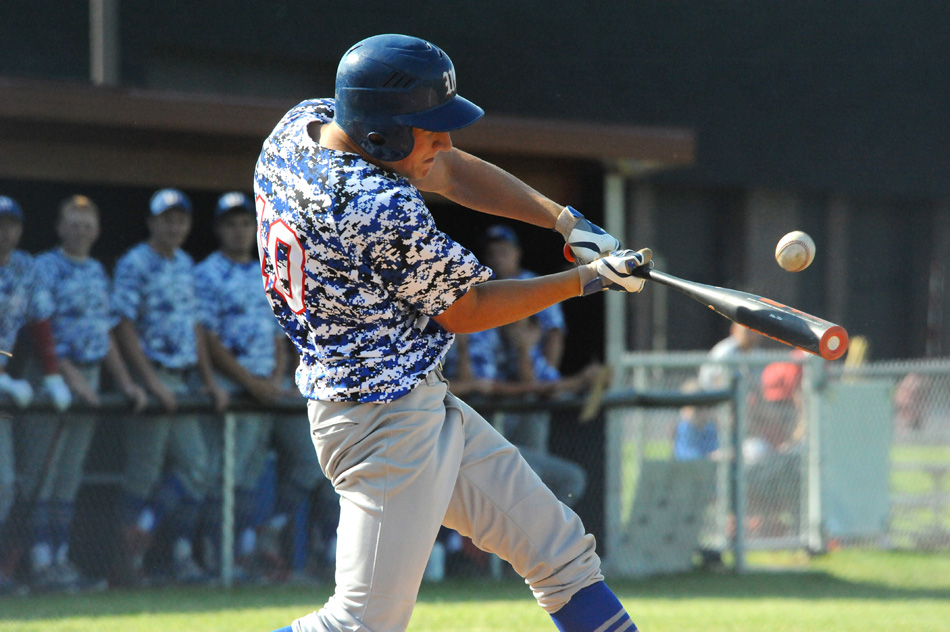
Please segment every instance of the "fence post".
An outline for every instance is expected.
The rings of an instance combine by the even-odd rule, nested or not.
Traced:
[[[806,416],[807,432],[807,505],[806,546],[809,551],[816,552],[824,549],[822,526],[823,519],[821,503],[821,425],[823,421],[820,417],[820,405],[819,392],[822,387],[825,376],[823,361],[810,359],[803,363],[803,412]]]
[[[223,426],[222,496],[222,525],[220,553],[221,573],[221,581],[224,586],[229,587],[233,584],[234,560],[234,500],[235,458],[235,417],[233,413],[224,413]]]
[[[749,374],[747,366],[738,367],[738,378],[735,382],[733,409],[734,425],[732,439],[732,503],[735,519],[733,548],[735,559],[735,569],[739,574],[746,571],[746,540],[745,536],[746,500],[746,481],[744,464],[743,445],[746,436],[747,400]]]

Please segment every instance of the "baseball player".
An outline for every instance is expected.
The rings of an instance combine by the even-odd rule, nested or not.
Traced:
[[[630,270],[647,262],[648,252],[618,251],[619,242],[573,210],[552,202],[502,170],[454,148],[449,131],[473,124],[484,111],[457,94],[455,66],[441,49],[419,38],[384,34],[361,41],[344,54],[337,71],[335,99],[307,100],[289,111],[266,140],[254,174],[265,292],[281,325],[294,342],[301,357],[295,381],[308,402],[311,436],[323,471],[341,497],[334,594],[322,609],[296,620],[283,631],[403,631],[407,627],[430,552],[442,524],[472,539],[475,545],[509,561],[562,631],[634,630],[634,624],[603,580],[593,541],[576,514],[560,503],[512,446],[484,418],[451,394],[438,366],[456,333],[480,331],[518,320],[568,298],[609,288],[637,293],[644,285]],[[490,281],[491,271],[436,227],[420,191],[431,191],[468,208],[558,230],[583,264],[575,269],[534,279]]]
[[[124,546],[111,578],[118,584],[138,584],[143,578],[142,561],[155,529],[167,516],[173,539],[173,577],[180,582],[199,582],[207,577],[192,556],[198,511],[209,484],[209,464],[198,415],[174,415],[179,397],[193,392],[196,371],[219,411],[227,405],[227,393],[217,385],[208,360],[204,336],[197,319],[198,303],[192,258],[181,249],[191,227],[192,205],[187,195],[173,188],[156,191],[149,202],[148,240],[133,247],[116,262],[112,307],[119,319],[114,331],[125,358],[148,390],[168,412],[168,416],[132,417],[126,425],[126,464],[120,514]],[[167,476],[161,478],[167,453],[173,464]]]
[[[228,192],[219,198],[215,211],[215,230],[220,248],[195,267],[197,286],[203,289],[199,318],[207,333],[209,355],[222,383],[233,395],[245,391],[262,404],[274,402],[286,393],[284,382],[287,350],[286,336],[276,323],[269,304],[260,292],[260,263],[256,255],[256,216],[251,198],[242,192]],[[235,446],[235,529],[242,536],[238,540],[238,559],[247,558],[256,551],[254,532],[250,530],[254,516],[257,488],[271,437],[278,441],[286,475],[281,477],[273,514],[261,528],[274,540],[280,540],[279,534],[321,481],[318,463],[305,426],[262,413],[243,413],[236,416]],[[213,460],[220,460],[220,426],[216,425],[207,436]],[[212,504],[210,529],[221,530],[213,518],[220,517],[220,508]],[[219,481],[212,489],[221,489]]]
[[[39,281],[32,255],[17,249],[22,236],[24,215],[20,205],[10,197],[0,195],[0,352],[0,392],[0,397],[11,399],[17,408],[27,408],[34,399],[34,390],[29,381],[12,377],[6,370],[18,336],[27,324],[34,343],[34,351],[44,373],[43,386],[60,412],[65,411],[71,403],[71,394],[61,375],[49,319],[53,312],[53,299]],[[0,412],[0,543],[0,594],[14,588],[13,576],[23,552],[32,504],[27,495],[17,492],[15,456],[23,456],[22,449],[15,449],[14,436],[19,437],[30,423],[18,421],[15,434],[13,418]]]
[[[50,320],[62,373],[73,395],[88,405],[97,406],[102,365],[108,368],[115,383],[138,411],[145,406],[147,395],[132,380],[110,334],[112,317],[109,305],[110,282],[102,265],[89,254],[100,233],[99,210],[93,201],[83,195],[75,195],[61,202],[56,227],[61,245],[36,257],[36,266],[41,283],[54,299],[54,310]],[[80,486],[84,463],[95,430],[96,416],[91,414],[75,413],[68,416],[34,415],[24,428],[20,441],[23,446],[19,467],[20,494],[32,500],[31,586],[40,589],[80,588],[87,584],[69,559],[68,546],[76,495]]]

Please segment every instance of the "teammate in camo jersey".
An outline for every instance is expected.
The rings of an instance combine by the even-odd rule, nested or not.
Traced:
[[[401,631],[407,628],[428,558],[442,524],[509,561],[562,632],[627,631],[636,627],[603,580],[593,541],[577,516],[556,499],[519,454],[484,418],[451,394],[438,366],[457,333],[485,330],[518,320],[563,300],[609,288],[636,293],[644,284],[631,270],[648,262],[648,252],[616,251],[620,243],[572,209],[553,202],[504,171],[452,147],[450,131],[473,124],[484,112],[457,94],[455,68],[445,53],[427,41],[400,35],[380,35],[361,41],[344,54],[337,71],[335,100],[308,100],[287,113],[265,142],[254,174],[264,287],[278,320],[300,351],[297,386],[307,398],[311,435],[322,470],[341,497],[334,594],[323,608],[297,620],[284,632]],[[437,229],[420,191],[432,191],[469,208],[558,230],[582,264],[572,270],[527,280],[489,280],[491,273],[473,254]]]
[[[220,196],[215,209],[215,232],[220,247],[195,267],[196,283],[202,297],[199,318],[207,332],[209,354],[219,376],[230,393],[246,392],[263,405],[270,404],[285,395],[287,339],[274,318],[270,305],[261,292],[261,266],[257,258],[255,210],[251,198],[242,192],[232,191]],[[237,554],[240,563],[257,551],[251,526],[256,508],[258,481],[265,464],[268,446],[273,435],[279,448],[280,476],[272,517],[262,527],[274,531],[272,540],[280,540],[279,532],[308,500],[311,492],[322,479],[305,425],[262,412],[235,413],[234,479],[235,483],[235,531],[239,534]],[[212,538],[220,532],[220,476],[223,451],[219,418],[206,420],[206,439],[217,480],[210,488],[210,501],[204,520]]]
[[[0,351],[5,351],[0,356],[0,396],[9,397],[18,408],[27,408],[33,400],[34,390],[28,379],[16,379],[7,372],[10,356],[19,335],[25,328],[29,330],[34,343],[33,361],[38,361],[44,374],[43,385],[50,395],[57,410],[62,413],[71,403],[71,394],[59,371],[59,364],[49,319],[54,309],[53,298],[40,281],[33,256],[17,249],[23,232],[24,214],[19,204],[10,197],[0,195]],[[30,529],[29,520],[32,509],[32,499],[22,480],[16,480],[28,455],[21,439],[31,426],[31,419],[0,414],[0,543],[0,595],[14,588],[14,579],[7,574],[18,565]]]
[[[118,388],[140,409],[146,402],[146,393],[132,381],[110,334],[113,320],[110,308],[110,281],[102,265],[89,255],[100,234],[99,209],[93,201],[83,195],[74,195],[60,203],[56,226],[60,246],[36,256],[36,267],[43,287],[49,291],[54,301],[54,311],[50,319],[62,374],[75,397],[90,406],[98,406],[101,368],[106,366]],[[21,441],[25,447],[20,462],[20,493],[32,502],[30,562],[30,582],[38,589],[80,588],[86,583],[69,558],[68,551],[75,499],[81,483],[84,462],[94,434],[97,419],[94,414],[76,412],[67,417],[38,413],[23,429]]]
[[[137,584],[143,577],[142,561],[154,530],[167,517],[174,542],[172,567],[175,578],[183,582],[200,581],[206,577],[192,556],[198,511],[209,485],[208,458],[198,415],[174,415],[178,397],[197,392],[196,372],[220,411],[227,405],[227,394],[215,383],[199,323],[193,259],[181,249],[191,229],[192,205],[183,192],[167,188],[154,193],[149,203],[148,240],[131,248],[115,265],[112,305],[118,318],[115,333],[130,366],[140,375],[146,388],[157,398],[168,414],[144,418],[134,417],[126,424],[126,467],[120,512],[124,550],[112,574],[116,584]],[[162,478],[166,452],[171,456],[173,468]]]

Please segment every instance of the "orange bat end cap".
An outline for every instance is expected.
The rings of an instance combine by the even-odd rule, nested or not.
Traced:
[[[838,359],[844,355],[848,348],[849,342],[849,337],[847,331],[841,326],[835,325],[827,330],[822,336],[819,342],[819,353],[821,357],[827,360],[833,361]]]
[[[565,243],[563,249],[563,253],[566,260],[571,263],[575,262],[575,258],[569,244]]]

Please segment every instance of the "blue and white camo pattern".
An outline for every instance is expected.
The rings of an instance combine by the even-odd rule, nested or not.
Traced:
[[[135,246],[118,260],[114,273],[112,307],[117,318],[125,318],[133,323],[140,339],[146,356],[154,362],[167,369],[183,369],[195,366],[197,362],[195,327],[197,320],[197,298],[195,290],[194,263],[191,257],[179,248],[171,259],[160,255],[145,242]]]
[[[357,155],[319,147],[307,134],[307,124],[331,122],[334,110],[333,99],[307,100],[286,113],[265,143],[254,174],[265,291],[279,322],[296,346],[302,359],[295,378],[299,389],[307,398],[336,401],[389,402],[409,392],[441,360],[454,337],[432,321],[474,285],[489,279],[492,271],[478,262],[472,253],[437,229],[419,191],[406,179],[376,167]]]
[[[501,337],[497,329],[491,329],[467,334],[467,349],[473,378],[495,380],[499,378],[499,373],[497,363],[503,352]],[[453,379],[459,376],[460,353],[458,344],[454,344],[445,356],[443,371],[446,377]]]
[[[239,364],[255,376],[268,377],[273,373],[275,366],[275,338],[281,334],[269,303],[261,293],[261,265],[256,260],[245,263],[235,262],[217,250],[195,267],[196,284],[202,298],[198,318],[202,325],[217,336],[225,347],[232,352]]]
[[[10,259],[6,265],[0,265],[0,350],[12,352],[19,332],[26,324],[47,319],[52,315],[54,307],[52,297],[39,281],[34,258],[26,252],[17,250],[11,253]],[[5,367],[10,359],[7,355],[0,354],[0,367]]]
[[[113,323],[113,316],[110,309],[110,280],[101,263],[91,258],[80,261],[68,257],[60,247],[38,255],[35,260],[40,280],[54,300],[54,311],[50,320],[56,344],[57,355],[77,363],[98,363],[106,356],[109,346],[109,331]]]

